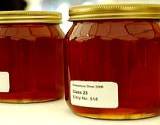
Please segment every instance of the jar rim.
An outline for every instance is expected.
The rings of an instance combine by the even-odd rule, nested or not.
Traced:
[[[74,6],[69,9],[70,21],[88,20],[92,20],[107,19],[160,19],[160,4],[97,4],[93,5],[82,5]]]
[[[62,17],[61,13],[53,11],[0,11],[0,24],[15,23],[50,23],[57,24],[61,23]]]

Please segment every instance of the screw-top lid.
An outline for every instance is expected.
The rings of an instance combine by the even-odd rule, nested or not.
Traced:
[[[61,23],[61,13],[55,12],[51,11],[53,12],[43,11],[0,11],[0,23]]]
[[[91,5],[75,6],[71,7],[69,12],[70,18],[71,21],[86,20],[90,20],[107,19],[130,19],[128,18],[135,19],[160,19],[160,4],[98,4],[96,5]]]

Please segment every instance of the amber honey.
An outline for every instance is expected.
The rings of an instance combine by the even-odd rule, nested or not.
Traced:
[[[136,19],[135,17],[132,19],[100,19],[89,19],[83,20],[86,16],[80,20],[75,17],[73,20],[74,24],[66,36],[66,42],[65,46],[67,54],[65,60],[67,64],[65,69],[68,74],[65,79],[66,87],[65,86],[66,100],[73,112],[79,115],[87,117],[105,119],[134,119],[145,118],[159,115],[160,113],[160,49],[160,26],[159,19]],[[116,85],[114,88],[110,85]],[[110,88],[106,89],[108,85]],[[109,92],[111,94],[105,94]]]
[[[28,103],[29,102],[40,102],[54,100],[61,98],[63,95],[64,71],[63,54],[63,34],[59,26],[60,18],[58,13],[42,12],[25,12],[21,11],[17,12],[0,12],[0,17],[6,16],[4,14],[10,15],[10,17],[5,17],[6,21],[0,19],[0,102]],[[1,73],[7,74],[2,78]]]

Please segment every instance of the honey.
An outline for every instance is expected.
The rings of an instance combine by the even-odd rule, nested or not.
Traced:
[[[133,7],[144,8],[142,5],[125,5],[125,8],[129,8],[131,9],[121,11],[127,11],[128,15],[124,16],[113,13],[113,15],[109,15],[109,9],[113,9],[117,10],[124,7],[121,5],[111,5],[101,5],[95,6],[91,5],[89,6],[80,6],[71,8],[70,12],[71,20],[74,24],[66,36],[65,47],[66,54],[65,63],[65,73],[68,74],[65,78],[65,91],[67,103],[74,113],[86,117],[104,119],[136,119],[156,116],[160,114],[160,48],[160,26],[159,19],[153,19],[148,15],[143,15],[139,11],[137,17],[133,16]],[[156,9],[157,6],[151,5],[145,5],[149,8]],[[78,11],[78,14],[73,14],[74,10]],[[100,14],[102,10],[105,14]],[[89,16],[88,12],[92,12],[90,16]]]
[[[63,54],[63,33],[60,28],[59,25],[61,18],[59,13],[53,12],[38,12],[12,11],[10,12],[0,12],[0,18],[1,16],[0,23],[0,102],[24,103],[35,102],[40,102],[54,100],[58,99],[63,97],[64,71]]]

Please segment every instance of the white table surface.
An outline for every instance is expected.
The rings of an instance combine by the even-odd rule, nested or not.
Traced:
[[[156,117],[147,119],[139,120],[122,121],[102,120],[98,120],[80,117],[75,115],[72,113],[63,99],[60,100],[51,102],[44,103],[24,104],[10,104],[0,103],[0,125],[160,125],[160,117]]]

